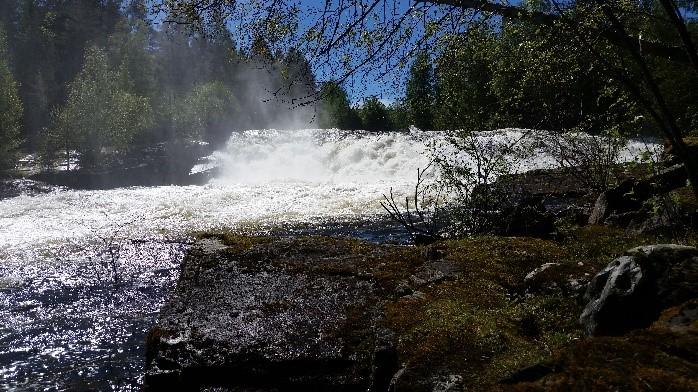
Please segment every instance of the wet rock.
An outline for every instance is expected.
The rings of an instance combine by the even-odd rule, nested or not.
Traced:
[[[613,261],[593,278],[589,284],[585,296],[586,306],[579,320],[590,335],[620,335],[630,330],[649,326],[659,315],[662,310],[692,298],[698,291],[698,249],[691,247],[675,245],[652,245],[632,249],[623,256]]]
[[[231,388],[235,390],[327,390],[348,391],[385,390],[398,364],[391,333],[372,328],[380,320],[382,298],[375,283],[353,271],[340,271],[332,268],[333,256],[341,257],[337,242],[309,251],[308,246],[295,239],[276,239],[248,247],[234,244],[225,247],[207,242],[190,253],[182,264],[180,278],[175,291],[163,308],[158,323],[150,332],[147,340],[146,377],[146,390],[196,390],[207,387]],[[342,259],[335,262],[341,264],[347,260]]]
[[[555,227],[554,223],[555,217],[551,214],[547,212],[545,207],[540,200],[527,200],[514,207],[506,219],[506,225],[503,234],[507,236],[526,236],[543,238],[547,238],[555,231]]]
[[[607,218],[611,215],[640,209],[642,206],[642,200],[637,199],[639,195],[632,193],[635,182],[632,178],[624,181],[615,188],[607,190],[599,195],[595,203],[589,218],[588,224],[604,224]]]
[[[556,368],[547,364],[541,364],[535,364],[516,371],[508,377],[507,377],[500,381],[500,383],[505,384],[514,384],[524,382],[530,382],[538,380],[556,371]]]
[[[392,378],[388,391],[391,392],[451,392],[462,391],[464,387],[463,382],[463,377],[456,374],[440,374],[427,376],[421,371],[416,368],[401,368]]]

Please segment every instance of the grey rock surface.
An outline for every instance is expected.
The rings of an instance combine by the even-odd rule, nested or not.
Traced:
[[[395,355],[386,333],[376,336],[374,325],[379,315],[380,301],[374,282],[360,275],[337,271],[331,268],[333,262],[346,264],[352,261],[340,257],[334,260],[331,255],[303,253],[301,246],[293,246],[293,239],[277,239],[271,242],[242,251],[231,252],[224,246],[206,240],[184,260],[177,288],[162,310],[160,320],[150,332],[147,343],[146,374],[146,390],[199,390],[216,387],[234,390],[327,390],[348,391],[385,390],[391,374],[397,370]],[[317,265],[324,265],[327,269],[319,270]]]
[[[585,296],[586,305],[580,319],[589,335],[620,335],[630,330],[649,326],[658,317],[662,310],[679,304],[694,297],[698,291],[698,249],[686,246],[664,244],[638,247],[630,250],[623,256],[616,259],[594,277],[589,284]]]

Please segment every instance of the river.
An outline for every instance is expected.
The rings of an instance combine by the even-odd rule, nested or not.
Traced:
[[[443,136],[418,132],[373,134],[327,130],[278,131],[260,130],[233,133],[227,144],[191,170],[195,172],[218,166],[219,175],[204,186],[133,187],[94,191],[56,188],[47,193],[28,193],[0,201],[0,390],[139,390],[144,360],[143,340],[169,290],[177,279],[177,267],[190,245],[192,232],[214,229],[230,229],[246,233],[347,235],[374,241],[405,241],[405,234],[386,217],[379,201],[392,187],[397,194],[406,194],[413,188],[417,170],[430,162],[428,143]],[[549,157],[534,155],[521,166],[521,170],[554,165]],[[638,155],[645,146],[630,143],[623,159]],[[509,130],[506,137],[515,138],[521,131]]]

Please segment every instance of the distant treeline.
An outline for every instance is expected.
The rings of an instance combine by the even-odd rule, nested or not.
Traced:
[[[257,39],[248,50],[240,50],[224,26],[212,26],[212,33],[203,38],[176,24],[164,24],[158,30],[151,25],[144,2],[100,1],[91,0],[60,1],[3,0],[0,6],[0,93],[0,113],[3,119],[0,129],[0,141],[6,167],[14,150],[38,151],[49,158],[57,152],[75,150],[80,152],[83,165],[99,165],[105,151],[120,151],[157,142],[190,139],[213,141],[225,139],[232,129],[273,126],[291,116],[312,117],[315,111],[293,104],[294,99],[316,93],[316,84],[308,63],[299,52],[292,49],[284,53],[272,53],[262,38]]]
[[[224,22],[208,27],[205,37],[173,22],[153,26],[145,1],[99,0],[52,1],[4,0],[0,4],[0,167],[11,167],[18,151],[39,152],[48,162],[60,152],[79,151],[83,166],[102,166],[105,156],[162,142],[201,140],[217,143],[225,140],[233,129],[305,125],[374,131],[407,129],[411,124],[425,130],[461,129],[478,130],[506,127],[540,128],[555,131],[638,131],[652,127],[644,110],[609,73],[599,57],[570,46],[569,37],[554,28],[545,28],[525,20],[506,19],[478,24],[465,32],[442,36],[439,47],[416,54],[408,74],[403,97],[386,106],[376,97],[365,98],[360,106],[353,105],[342,84],[331,82],[318,84],[308,61],[299,50],[273,51],[263,37],[255,37],[247,48],[234,41]],[[698,130],[698,75],[664,59],[653,59],[650,65],[682,130]],[[656,26],[647,26],[660,39],[671,34],[658,16]],[[526,7],[544,7],[544,2],[528,1]],[[688,22],[690,33],[696,36],[696,23]],[[603,53],[606,48],[600,46],[594,50]]]
[[[472,26],[465,32],[441,36],[438,45],[416,54],[409,70],[404,96],[387,107],[374,97],[367,99],[362,108],[350,108],[342,99],[341,86],[327,85],[329,96],[337,95],[328,107],[341,128],[350,128],[362,125],[379,129],[404,129],[413,124],[422,130],[483,130],[511,127],[542,129],[557,132],[574,131],[633,135],[639,133],[661,135],[645,106],[621,83],[620,77],[629,78],[642,90],[644,83],[637,68],[630,59],[617,57],[617,49],[602,41],[595,41],[593,49],[579,50],[580,43],[573,41],[575,35],[565,25],[545,26],[527,19],[504,19],[489,20]],[[698,132],[698,74],[687,65],[664,58],[648,57],[648,64],[679,127],[689,134]],[[651,33],[643,37],[654,42],[676,42],[676,34],[657,4],[649,2],[632,9],[648,17],[626,22]],[[528,10],[552,13],[544,1],[528,0],[521,4]],[[698,42],[698,22],[694,18],[685,20],[694,42]]]

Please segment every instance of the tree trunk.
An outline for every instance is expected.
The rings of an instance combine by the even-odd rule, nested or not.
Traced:
[[[657,106],[660,119],[659,125],[671,145],[677,152],[680,158],[684,163],[693,193],[698,197],[698,163],[695,158],[690,154],[684,141],[682,133],[663,96],[642,54],[630,44],[631,38],[626,32],[622,24],[608,4],[604,2],[601,4],[602,10],[609,20],[614,28],[622,37],[634,60],[640,69],[647,86],[651,93]]]
[[[677,31],[684,45],[684,47],[693,66],[695,71],[698,73],[698,53],[683,19],[678,10],[677,6],[673,0],[659,0]]]

